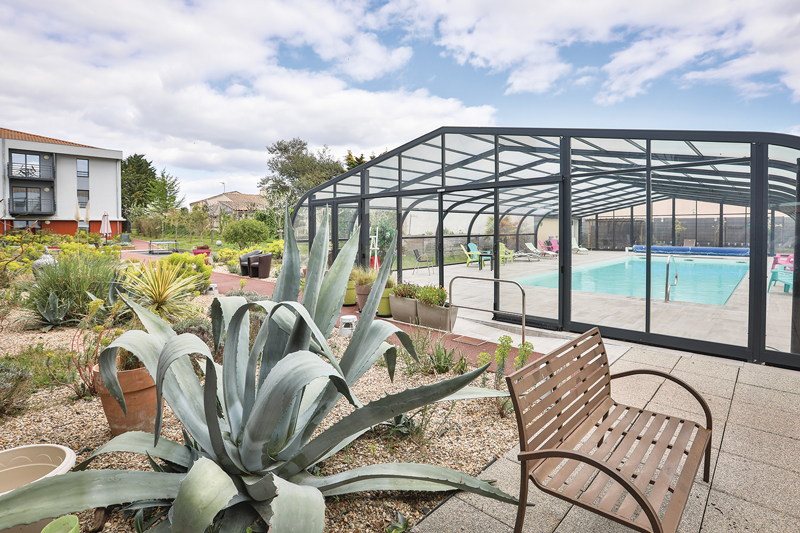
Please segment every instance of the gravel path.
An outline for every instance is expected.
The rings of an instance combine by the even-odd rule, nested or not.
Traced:
[[[389,462],[420,462],[450,467],[475,476],[492,460],[514,445],[517,437],[516,424],[513,418],[500,418],[493,399],[438,403],[426,410],[427,424],[424,436],[405,441],[393,436],[384,425],[371,430],[322,465],[322,473],[328,475],[366,465]],[[79,463],[112,437],[98,398],[89,401],[73,400],[71,388],[63,387],[34,393],[23,413],[0,420],[0,449],[34,443],[49,442],[65,445],[76,451]],[[414,524],[451,493],[388,492],[384,491],[326,498],[326,532],[349,532],[383,531],[401,513]],[[409,388],[431,383],[451,376],[406,375],[399,360],[394,383],[389,380],[387,370],[378,366],[373,367],[352,388],[363,403]],[[93,468],[105,468],[150,470],[146,458],[133,454],[107,454],[93,463]],[[167,407],[162,435],[182,443],[179,424]],[[352,407],[342,400],[322,425],[327,427],[351,411]],[[120,513],[116,513],[103,531],[132,531],[131,525],[123,522]],[[341,354],[347,342],[334,332],[331,342],[334,352]],[[19,331],[0,336],[9,347],[22,342]],[[82,531],[90,528],[91,510],[80,514]],[[208,305],[213,297],[202,296],[194,301],[201,305]],[[68,331],[63,330],[40,335],[49,344],[52,335]]]

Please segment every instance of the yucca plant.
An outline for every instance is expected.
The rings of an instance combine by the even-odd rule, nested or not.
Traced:
[[[183,265],[162,261],[146,263],[141,268],[133,267],[127,271],[122,284],[124,289],[134,301],[163,318],[180,319],[192,314],[195,310],[195,306],[190,301],[202,279],[202,274],[186,275]]]
[[[148,526],[153,532],[240,532],[254,524],[270,531],[323,532],[325,497],[361,491],[386,490],[414,490],[435,491],[463,489],[515,505],[516,499],[483,481],[444,467],[421,464],[380,464],[322,477],[309,474],[308,469],[346,446],[371,427],[406,412],[440,400],[497,396],[501,392],[465,387],[485,370],[486,366],[459,377],[391,395],[363,405],[350,388],[382,356],[391,378],[395,374],[396,348],[384,340],[394,333],[416,358],[409,336],[387,321],[373,321],[381,291],[373,291],[347,349],[338,361],[325,341],[333,329],[344,298],[347,279],[357,251],[357,239],[349,240],[325,276],[328,236],[327,212],[311,250],[302,304],[297,302],[300,279],[299,252],[292,227],[286,222],[285,264],[271,301],[248,302],[239,297],[216,299],[211,307],[215,345],[226,334],[223,365],[214,364],[207,344],[191,334],[177,335],[161,318],[126,297],[127,301],[148,331],[127,331],[101,354],[100,365],[104,382],[124,410],[125,406],[113,366],[118,347],[136,353],[156,380],[159,409],[164,397],[185,429],[183,445],[160,437],[162,414],[159,410],[154,434],[134,432],[121,435],[100,448],[71,474],[44,479],[0,497],[0,529],[86,509],[124,503],[137,512],[136,522],[142,524],[141,509],[160,508],[156,515],[166,518]],[[147,453],[154,471],[85,470],[89,462],[99,454],[116,451]],[[355,407],[353,412],[316,435],[321,423],[342,396]],[[267,315],[252,348],[248,350],[249,309],[257,307]],[[199,383],[188,355],[199,354],[205,358],[205,384]],[[391,262],[386,261],[375,282],[382,286],[390,274]]]

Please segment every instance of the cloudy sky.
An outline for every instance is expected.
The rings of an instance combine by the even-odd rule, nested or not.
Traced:
[[[442,125],[752,130],[800,133],[800,3],[796,0],[669,0],[637,2],[626,0],[402,0],[385,3],[354,0],[235,1],[151,0],[108,2],[93,0],[4,0],[0,6],[0,127],[145,155],[180,179],[189,202],[222,191],[256,192],[256,182],[266,174],[267,146],[280,139],[303,138],[315,149],[327,144],[341,158],[349,150],[367,154],[391,149]]]

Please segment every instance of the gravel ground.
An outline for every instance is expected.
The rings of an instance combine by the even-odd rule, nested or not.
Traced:
[[[402,440],[392,435],[384,425],[368,432],[322,465],[322,473],[327,475],[371,464],[391,462],[416,462],[447,466],[475,476],[491,461],[516,443],[517,433],[514,418],[500,418],[493,399],[438,403],[425,412],[427,423],[424,436]],[[99,400],[73,400],[71,388],[63,387],[36,393],[32,396],[26,409],[17,415],[0,419],[0,449],[43,442],[62,444],[76,451],[79,463],[112,437]],[[413,524],[451,493],[388,492],[384,491],[326,498],[326,532],[349,532],[381,531],[401,513]],[[386,369],[375,365],[352,388],[364,404],[395,392],[452,377],[448,375],[433,376],[407,375],[399,361],[394,383],[389,380]],[[150,470],[146,458],[133,454],[107,454],[93,463],[93,468],[105,468]],[[167,407],[162,435],[181,443],[180,425]],[[322,425],[326,428],[353,409],[343,400],[336,407]],[[132,531],[131,525],[123,521],[120,513],[115,513],[103,531]],[[331,342],[334,352],[342,353],[347,341],[334,332]],[[82,531],[90,528],[91,510],[80,514]],[[4,343],[13,338],[9,345],[21,343],[16,330],[12,335],[2,335]],[[203,296],[194,301],[206,306],[214,297]],[[47,337],[58,332],[42,334]],[[421,414],[414,418],[420,422]]]

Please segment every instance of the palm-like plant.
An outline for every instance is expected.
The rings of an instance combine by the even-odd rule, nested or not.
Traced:
[[[357,247],[356,237],[347,242],[325,276],[328,236],[326,212],[322,230],[312,246],[302,305],[297,302],[300,281],[299,253],[292,228],[287,222],[284,264],[272,301],[247,302],[242,298],[219,298],[211,305],[215,344],[226,331],[223,365],[215,364],[206,344],[192,334],[176,335],[165,321],[133,301],[126,299],[148,331],[127,331],[101,354],[100,365],[104,383],[125,410],[114,368],[115,353],[120,346],[136,354],[155,378],[159,409],[163,395],[185,428],[184,445],[159,437],[162,417],[159,410],[154,435],[138,432],[122,434],[100,448],[72,473],[42,480],[0,497],[0,529],[89,508],[133,502],[128,509],[158,508],[169,518],[153,525],[150,531],[199,532],[207,530],[239,532],[257,521],[272,531],[322,532],[324,527],[324,497],[367,490],[467,490],[516,505],[516,499],[480,480],[448,468],[419,464],[376,464],[321,478],[308,474],[308,468],[337,452],[371,427],[406,412],[439,400],[493,396],[504,393],[465,386],[487,369],[483,367],[462,376],[388,396],[364,405],[350,388],[379,358],[385,357],[390,377],[394,375],[397,348],[383,340],[395,333],[413,357],[417,357],[409,336],[389,322],[373,321],[381,293],[373,290],[349,345],[339,361],[332,354],[326,341],[338,318]],[[163,465],[151,459],[152,472],[84,469],[98,454],[116,451],[137,452],[162,459]],[[318,427],[341,397],[345,397],[356,410],[315,436]],[[256,306],[268,314],[252,348],[248,349],[249,309]],[[198,353],[206,358],[204,386],[195,378],[189,355]],[[384,285],[390,273],[391,262],[386,260],[375,283]]]
[[[181,277],[184,273],[182,265],[165,261],[146,263],[139,269],[127,272],[123,281],[123,287],[130,297],[147,309],[164,318],[182,318],[192,313],[194,307],[189,300],[197,290],[197,286],[203,275],[198,274]]]

